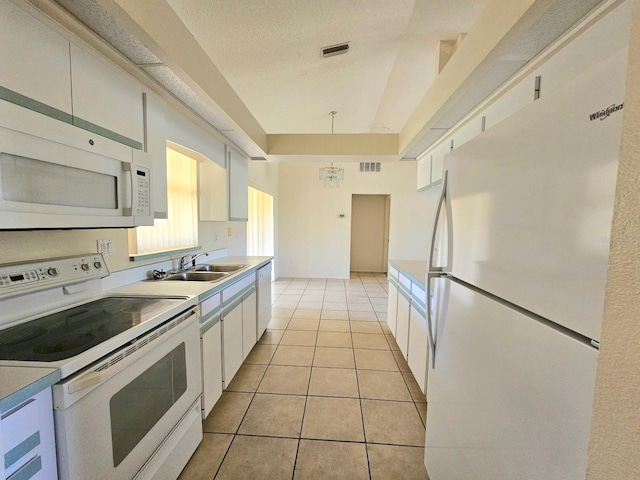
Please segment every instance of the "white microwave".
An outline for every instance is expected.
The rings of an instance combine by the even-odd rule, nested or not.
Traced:
[[[143,152],[98,135],[19,107],[8,106],[11,116],[0,123],[0,230],[18,230],[72,228],[114,228],[153,225],[152,192],[152,157]]]

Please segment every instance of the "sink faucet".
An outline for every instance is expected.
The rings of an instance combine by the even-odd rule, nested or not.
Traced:
[[[184,270],[187,264],[191,261],[192,263],[192,267],[195,267],[195,262],[197,258],[203,255],[208,256],[208,253],[204,252],[202,252],[194,255],[192,254],[188,254],[180,258],[178,266],[179,270]]]

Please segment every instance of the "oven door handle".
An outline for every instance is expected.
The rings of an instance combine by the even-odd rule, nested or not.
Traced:
[[[107,369],[100,371],[91,373],[80,377],[74,380],[68,384],[68,391],[70,394],[78,392],[98,384],[106,380],[115,374],[111,369]]]

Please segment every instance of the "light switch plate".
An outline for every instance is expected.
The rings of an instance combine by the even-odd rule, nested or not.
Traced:
[[[97,239],[97,252],[101,254],[105,257],[110,257],[114,255],[114,245],[113,240],[107,239]]]

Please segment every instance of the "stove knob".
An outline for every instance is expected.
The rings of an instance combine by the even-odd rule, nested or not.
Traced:
[[[87,263],[81,265],[81,269],[84,271],[88,271],[90,268],[89,264],[85,264]]]
[[[59,272],[57,268],[53,267],[52,267],[47,270],[48,275],[52,276],[50,277],[54,277],[58,276]]]
[[[102,263],[99,261],[95,261],[94,264],[93,264],[96,269],[101,269],[102,267]]]

